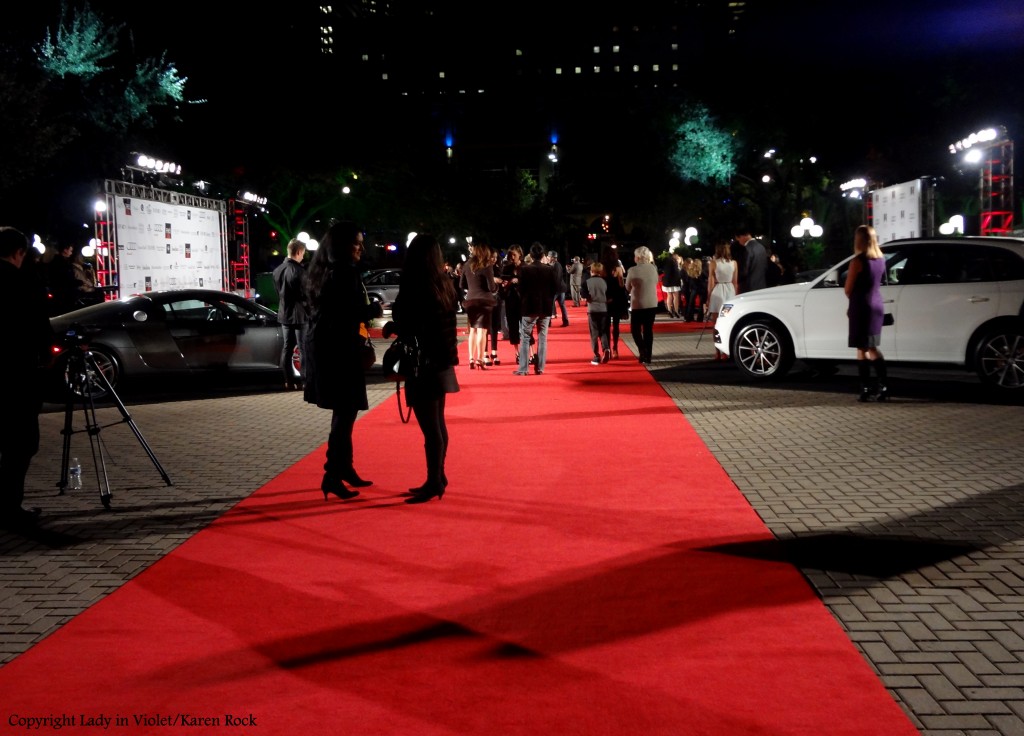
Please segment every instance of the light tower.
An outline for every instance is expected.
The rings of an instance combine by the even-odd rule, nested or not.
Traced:
[[[981,164],[979,188],[980,204],[980,235],[1007,235],[1012,231],[1014,215],[1013,182],[1013,143],[1003,126],[978,131],[948,146],[951,154],[962,154],[964,162]]]

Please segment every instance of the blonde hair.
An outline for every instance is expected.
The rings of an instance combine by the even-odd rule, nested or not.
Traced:
[[[640,246],[634,250],[634,259],[637,264],[646,263],[653,263],[653,255],[649,248],[645,246]]]
[[[874,228],[869,225],[861,225],[855,230],[854,239],[854,253],[857,254],[865,253],[868,259],[874,260],[883,257],[877,239],[877,234]]]
[[[595,262],[590,265],[591,276],[597,276],[601,275],[604,271],[604,265],[599,262]]]

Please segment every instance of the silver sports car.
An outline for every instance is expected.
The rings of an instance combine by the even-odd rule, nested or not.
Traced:
[[[61,383],[80,393],[83,386],[75,387],[73,372],[67,367],[78,365],[76,358],[87,352],[93,359],[85,363],[92,375],[88,385],[94,398],[102,398],[127,377],[278,371],[284,337],[275,312],[239,295],[215,290],[187,289],[150,292],[89,306],[50,319],[56,336],[54,370]],[[297,360],[293,360],[293,369],[298,376]],[[94,374],[102,372],[105,383]]]

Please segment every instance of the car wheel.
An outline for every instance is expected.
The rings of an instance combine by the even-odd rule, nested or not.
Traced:
[[[741,371],[749,377],[758,379],[777,378],[786,374],[793,363],[793,353],[788,336],[783,328],[775,322],[766,320],[750,322],[738,329],[732,343],[732,358]]]
[[[89,395],[94,399],[100,399],[108,397],[111,393],[111,389],[115,389],[120,379],[120,370],[116,359],[110,354],[100,349],[92,349],[85,354],[91,357],[91,361],[87,361],[84,366],[78,363],[77,358],[66,360],[64,366],[64,382],[70,395],[77,398]],[[105,383],[97,374],[97,370],[105,379]]]
[[[985,333],[980,341],[976,352],[975,369],[981,380],[989,386],[1000,389],[1012,390],[1024,388],[1024,327],[1008,323]]]

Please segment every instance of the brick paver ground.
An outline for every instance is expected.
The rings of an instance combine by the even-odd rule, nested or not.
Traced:
[[[709,334],[657,334],[652,372],[777,538],[740,552],[796,563],[898,701],[927,736],[1024,734],[1024,405],[990,401],[971,378],[957,373],[916,374],[893,372],[894,399],[888,404],[858,404],[851,374],[813,379],[799,373],[770,386],[749,383],[730,365],[711,362]],[[213,388],[203,399],[172,397],[128,406],[129,413],[174,484],[168,488],[117,408],[100,408],[101,438],[110,456],[111,510],[101,506],[94,476],[86,474],[85,490],[56,495],[60,473],[62,410],[42,415],[43,448],[30,469],[28,503],[42,507],[47,524],[33,539],[0,532],[0,664],[10,661],[184,541],[285,468],[324,443],[329,414],[304,403],[298,393]],[[395,399],[391,384],[376,384],[370,388],[372,404]],[[90,473],[89,441],[80,433],[71,445]],[[651,438],[673,451],[672,437]],[[581,369],[591,370],[589,356],[581,356]],[[686,457],[679,456],[679,473],[686,474]]]

